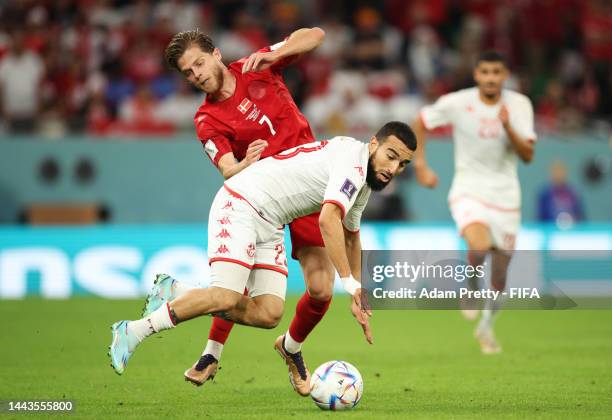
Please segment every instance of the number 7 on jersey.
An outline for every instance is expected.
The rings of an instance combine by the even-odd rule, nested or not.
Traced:
[[[258,122],[261,126],[262,125],[265,123],[267,124],[270,130],[272,135],[275,135],[276,133],[275,129],[274,129],[271,121],[264,113]]]

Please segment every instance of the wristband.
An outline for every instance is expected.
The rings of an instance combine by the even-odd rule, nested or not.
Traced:
[[[360,282],[356,281],[351,274],[349,277],[342,278],[340,279],[344,288],[346,292],[350,294],[351,296],[355,294],[356,290],[362,287]]]

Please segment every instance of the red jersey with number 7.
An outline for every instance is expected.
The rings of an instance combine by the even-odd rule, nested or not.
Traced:
[[[261,157],[264,158],[299,145],[309,143],[315,140],[311,129],[305,117],[299,110],[285,84],[281,72],[283,67],[291,61],[292,57],[279,61],[264,71],[242,73],[242,68],[247,56],[229,65],[228,69],[236,77],[236,86],[234,94],[225,100],[213,102],[205,99],[194,118],[198,138],[202,143],[207,154],[216,166],[223,155],[232,151],[236,159],[241,160],[245,157],[249,144],[258,139],[265,139],[269,145],[263,152]],[[280,47],[282,43],[259,50],[259,52],[268,52]]]

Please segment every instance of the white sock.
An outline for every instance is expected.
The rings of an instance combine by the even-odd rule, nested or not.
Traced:
[[[170,316],[169,304],[166,303],[153,312],[148,316],[142,319],[128,322],[128,329],[136,339],[134,342],[127,343],[129,351],[133,351],[139,343],[143,341],[147,337],[157,332],[175,327]]]
[[[492,328],[495,321],[503,304],[503,300],[500,295],[497,300],[490,299],[486,299],[484,307],[478,327],[479,330],[483,330]]]
[[[301,349],[302,343],[298,342],[290,336],[289,330],[285,335],[284,342],[284,348],[287,352],[292,353],[296,353],[300,351]]]
[[[174,298],[177,298],[183,295],[187,292],[194,289],[199,288],[196,286],[194,286],[188,283],[177,281],[175,279],[174,288],[175,294]]]
[[[209,339],[203,352],[202,355],[209,354],[213,356],[218,361],[220,360],[224,345],[214,340]]]

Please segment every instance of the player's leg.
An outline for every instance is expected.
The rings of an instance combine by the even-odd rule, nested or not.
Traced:
[[[224,346],[235,322],[215,316],[210,327],[207,343],[199,359],[194,363],[192,367],[185,372],[185,379],[199,386],[204,384],[208,379],[213,379],[217,372],[219,363]],[[183,295],[188,291],[199,288],[177,280],[166,274],[158,274],[155,280],[152,288],[146,299],[142,315],[144,317],[148,315],[165,303]]]
[[[482,314],[477,330],[483,332],[493,330],[494,323],[503,305],[504,300],[501,294],[505,289],[506,283],[507,272],[512,256],[511,252],[497,250],[491,251],[491,263],[492,267],[491,274],[491,288],[496,291],[501,292],[497,299],[487,299]],[[492,352],[498,352],[502,349],[497,345],[492,350]]]
[[[122,372],[129,358],[139,342],[151,334],[173,326],[180,320],[187,320],[197,316],[213,313],[227,313],[236,307],[243,297],[242,293],[246,285],[254,262],[255,246],[257,235],[255,218],[257,217],[249,206],[239,201],[231,206],[226,205],[234,199],[223,187],[216,195],[210,210],[208,228],[208,243],[211,266],[211,287],[204,289],[192,289],[168,303],[162,305],[140,320],[131,322],[121,322],[113,325],[113,342],[109,353],[113,364],[118,373]]]
[[[262,328],[273,328],[277,326],[282,317],[284,309],[284,298],[286,290],[286,276],[282,273],[269,270],[255,269],[251,271],[247,288],[254,288],[249,295],[242,298],[234,308],[223,315],[241,324],[248,325],[255,325]],[[185,380],[201,387],[208,379],[213,379],[217,372],[218,368],[220,353],[215,353],[215,349],[211,348],[211,344],[216,342],[209,338],[204,354],[188,369],[184,373]],[[222,320],[233,326],[234,322],[215,316],[214,320]],[[211,334],[215,331],[211,327]]]
[[[301,350],[303,342],[320,321],[329,308],[333,294],[334,268],[325,249],[318,225],[318,213],[296,220],[290,226],[292,245],[292,257],[299,260],[306,285],[306,291],[298,302],[295,313],[288,330],[283,336],[278,337],[275,343],[275,348],[288,365],[292,386],[301,395],[307,395],[309,391],[309,379],[310,375],[303,359]]]
[[[245,296],[239,301],[235,308],[223,314],[239,323],[247,325],[256,325],[263,328],[275,328],[281,320],[284,309],[284,298],[286,290],[286,276],[282,273],[269,270],[255,269],[251,271],[247,288],[255,288],[250,291],[249,297]],[[202,385],[209,379],[213,379],[217,372],[220,353],[215,354],[215,349],[211,348],[211,344],[216,342],[209,337],[205,352],[193,366],[184,372],[185,380],[198,386]],[[233,326],[234,322],[217,317],[213,319],[226,321],[228,325]],[[211,329],[211,334],[216,330]]]
[[[333,292],[333,267],[324,248],[316,247],[308,247],[299,249],[298,255],[308,289],[298,301],[294,317],[287,332],[283,335],[279,336],[275,342],[274,347],[278,353],[285,361],[288,367],[292,386],[302,396],[308,395],[310,391],[310,373],[304,361],[302,353],[302,344],[308,335],[320,321],[328,309]]]
[[[120,374],[124,371],[128,361],[138,345],[148,336],[166,329],[172,328],[180,321],[185,321],[203,315],[215,313],[228,313],[237,306],[244,297],[241,292],[245,288],[251,270],[243,265],[222,261],[211,264],[211,287],[204,289],[192,289],[171,302],[167,302],[151,313],[139,320],[131,321],[120,321],[112,326],[113,338],[109,351],[113,368]]]
[[[289,369],[291,384],[300,395],[305,396],[310,393],[310,374],[303,359],[301,348],[304,341],[308,335],[320,321],[329,307],[333,291],[334,271],[328,256],[324,248],[316,247],[308,247],[299,250],[298,255],[307,286],[307,290],[298,302],[295,314],[288,331],[277,339],[274,346],[276,350],[285,361]]]
[[[306,285],[306,291],[301,297],[297,304],[295,314],[285,336],[285,350],[291,353],[301,352],[302,344],[310,333],[322,319],[329,307],[333,294],[334,268],[325,249],[321,247],[302,247],[297,250],[296,255],[298,257]]]
[[[245,324],[255,324],[264,328],[273,328],[277,326],[282,317],[284,309],[284,300],[286,292],[286,275],[278,271],[266,269],[254,269],[251,273],[247,287],[249,291],[249,298],[244,297],[233,310],[228,311],[227,315],[238,322]],[[186,371],[184,375],[186,380],[196,385],[201,385],[212,375],[216,375],[216,363],[210,362],[204,372],[198,370],[196,365]],[[206,354],[205,358],[212,359],[212,355]]]
[[[264,268],[282,273],[286,273],[287,265],[284,242],[284,231],[278,229],[266,232],[269,226],[260,226],[261,235],[267,238],[265,243],[258,243],[255,259],[254,268]],[[310,389],[310,374],[303,360],[301,351],[289,352],[285,347],[285,335],[278,337],[274,344],[274,348],[283,359],[288,367],[290,382],[296,392],[303,396],[309,395]],[[250,295],[255,295],[257,290],[250,290]],[[318,229],[318,216],[315,220]],[[294,238],[292,229],[292,243]],[[273,283],[268,287],[273,287]],[[314,270],[314,263],[312,267]]]
[[[185,380],[199,386],[203,385],[208,380],[214,378],[218,370],[222,352],[226,341],[234,325],[234,321],[215,316],[210,327],[208,339],[204,349],[199,359],[193,364],[191,368],[187,369],[184,373]]]
[[[320,321],[328,309],[333,295],[333,288],[335,269],[325,249],[318,223],[319,214],[317,213],[295,220],[290,226],[292,246],[292,257],[299,260],[306,285],[306,291],[298,302],[294,317],[285,336],[285,349],[292,354],[301,350],[302,344],[309,334]]]
[[[486,299],[480,320],[476,329],[475,335],[480,344],[483,354],[496,354],[501,352],[501,347],[497,340],[494,331],[494,323],[497,318],[505,300],[500,293],[496,299]],[[504,291],[506,282],[507,270],[511,260],[511,253],[496,250],[491,252],[491,289],[500,292]]]
[[[492,247],[492,242],[489,228],[486,224],[479,222],[475,222],[470,224],[463,229],[462,234],[466,242],[468,249],[468,253],[467,258],[470,265],[475,267],[483,264],[489,251]],[[473,289],[477,288],[477,283],[472,282],[468,286]]]
[[[476,222],[467,226],[463,231],[463,235],[468,247],[467,259],[469,264],[474,267],[483,265],[488,252],[491,247],[491,240],[488,226],[483,223]],[[480,307],[481,303],[472,299],[465,299],[460,302],[462,315],[468,320],[473,321],[477,319],[480,312]],[[474,275],[467,278],[466,285],[469,289],[473,291],[480,288],[479,279]]]
[[[489,231],[489,224],[487,210],[482,204],[468,197],[459,197],[450,201],[450,210],[458,229],[465,240],[468,248],[467,259],[470,265],[475,266],[480,265],[485,261],[487,251],[491,248],[491,239]],[[462,315],[467,319],[471,321],[476,320],[479,314],[479,302],[472,299],[462,299],[459,303]],[[478,280],[475,275],[467,278],[466,287],[471,290],[479,289]]]
[[[185,379],[199,386],[216,375],[221,357],[225,344],[234,324],[231,320],[215,316],[210,327],[207,342],[200,357],[184,374]],[[243,203],[232,196],[223,188],[215,199],[215,203],[223,203],[209,219],[209,248],[216,249],[229,243],[230,249],[244,251],[249,244],[253,244],[255,237],[251,237],[249,242],[236,243],[234,225],[229,223],[235,215],[229,209],[241,208]],[[248,256],[252,265],[252,255]],[[235,255],[239,258],[246,255]],[[226,255],[219,255],[219,257],[226,257]]]
[[[113,325],[113,341],[111,345],[109,354],[113,367],[118,373],[122,373],[129,359],[139,344],[151,335],[164,330],[172,328],[180,322],[186,321],[203,315],[216,314],[223,314],[242,324],[263,328],[274,328],[281,319],[284,303],[284,291],[286,287],[286,275],[277,275],[272,278],[277,284],[275,292],[280,289],[283,293],[282,298],[277,295],[281,293],[270,293],[252,298],[245,297],[239,290],[244,290],[251,270],[241,265],[228,262],[215,262],[210,266],[213,277],[210,287],[203,289],[193,289],[171,302],[167,302],[148,316],[136,321],[121,321]]]
[[[235,322],[218,317],[214,317],[210,328],[207,342],[200,358],[188,372],[192,371],[196,372],[187,379],[190,380],[198,385],[202,384],[216,373],[223,349],[229,335]],[[190,290],[199,288],[177,280],[166,274],[157,274],[154,284],[149,294],[146,299],[142,315],[143,317],[151,313],[158,308],[165,302],[170,301],[181,296]]]
[[[468,246],[468,260],[472,266],[482,265],[485,261],[486,255],[491,248],[493,243],[489,227],[480,223],[473,223],[465,228],[463,233]],[[494,334],[492,326],[492,320],[494,319],[493,310],[497,313],[499,302],[487,299],[484,304],[485,305],[481,315],[481,319],[476,329],[474,334],[479,342],[483,354],[492,354],[499,353],[501,349]]]
[[[516,234],[520,225],[520,212],[491,209],[489,218],[491,222],[490,228],[493,251],[491,251],[491,274],[490,278],[491,288],[496,291],[501,292],[505,291],[508,267],[511,261],[514,247]],[[481,348],[485,354],[492,354],[501,352],[501,347],[495,338],[494,329],[494,322],[498,317],[505,300],[500,293],[497,299],[486,299],[481,319],[476,331],[481,340]]]
[[[202,315],[213,314],[233,321],[239,324],[261,328],[274,328],[281,319],[284,306],[284,296],[286,288],[286,274],[277,272],[267,273],[271,270],[249,269],[237,264],[221,261],[217,261],[211,264],[212,279],[210,288],[193,289],[169,303],[170,310],[176,317],[177,321],[188,320]],[[247,282],[257,281],[264,282],[269,282],[275,282],[279,291],[274,290],[274,294],[267,289],[259,294],[252,291],[248,297],[238,290],[244,290]],[[219,301],[210,302],[211,297]],[[260,272],[266,273],[265,278]]]

